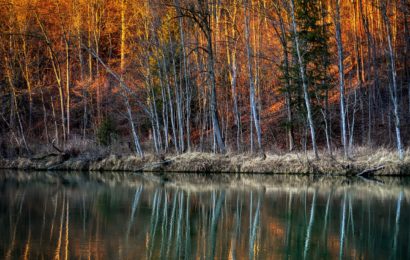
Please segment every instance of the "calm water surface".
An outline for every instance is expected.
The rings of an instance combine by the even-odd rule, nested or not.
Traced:
[[[106,173],[29,173],[0,171],[0,259],[233,259],[410,259],[410,182],[406,179],[385,179],[374,181],[359,179],[270,176],[228,175],[207,176],[201,175],[146,175]]]

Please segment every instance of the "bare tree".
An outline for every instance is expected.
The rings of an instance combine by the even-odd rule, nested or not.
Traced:
[[[397,149],[399,154],[400,160],[403,160],[404,154],[401,137],[400,128],[400,119],[398,99],[397,75],[395,55],[392,44],[392,40],[390,24],[390,20],[387,14],[387,4],[385,0],[381,1],[381,10],[383,18],[386,28],[388,47],[388,51],[390,71],[392,82],[389,88],[390,95],[393,106],[393,110],[394,120],[396,135],[396,141]]]
[[[250,21],[249,12],[250,6],[249,0],[244,0],[245,30],[246,51],[247,55],[248,67],[249,87],[250,103],[251,114],[257,136],[258,146],[259,151],[262,151],[261,130],[259,121],[258,110],[256,105],[255,94],[254,75],[252,63],[253,63],[252,59],[254,54],[253,53],[253,49],[250,42]],[[251,138],[252,141],[252,135]]]
[[[348,157],[347,137],[346,134],[346,120],[345,103],[344,68],[343,59],[344,61],[344,56],[342,38],[342,32],[340,18],[340,0],[335,0],[335,12],[334,17],[335,29],[336,39],[338,54],[338,58],[339,80],[339,88],[340,100],[339,98],[340,106],[341,130],[341,136],[344,152],[345,159]]]
[[[210,109],[212,121],[213,135],[216,141],[217,149],[221,152],[225,152],[225,146],[221,131],[219,120],[218,112],[217,99],[216,87],[215,68],[215,60],[213,46],[212,28],[213,28],[211,23],[212,13],[210,10],[210,5],[209,0],[198,0],[197,4],[191,3],[188,8],[180,7],[180,16],[190,19],[198,26],[205,36],[207,42],[205,50],[207,54],[207,69],[209,78],[210,86]]]
[[[291,15],[292,19],[292,24],[296,49],[298,60],[300,76],[302,81],[303,90],[306,109],[307,110],[308,122],[310,130],[311,136],[312,145],[316,159],[319,159],[319,155],[317,146],[316,141],[316,136],[313,118],[312,113],[311,104],[308,90],[308,86],[306,81],[305,66],[303,61],[303,57],[301,53],[300,46],[299,38],[295,14],[294,0],[290,0]]]

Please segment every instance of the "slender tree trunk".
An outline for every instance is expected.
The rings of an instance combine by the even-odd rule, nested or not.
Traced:
[[[69,48],[69,39],[66,38],[65,41],[66,62],[66,117],[67,123],[66,121],[67,129],[66,127],[67,134],[67,138],[69,138],[70,134],[70,89],[70,67]]]
[[[54,74],[57,84],[60,102],[61,123],[62,127],[63,143],[64,146],[66,142],[66,140],[65,111],[64,98],[62,81],[61,74],[61,69],[59,64],[58,63],[57,58],[52,47],[51,41],[50,41],[43,25],[40,21],[38,16],[36,14],[36,18],[39,25],[43,34],[44,40],[46,41],[49,57],[51,61]]]
[[[94,46],[95,52],[98,57],[100,56],[99,52],[100,46],[99,47],[100,41],[101,30],[100,26],[101,12],[98,8],[98,5],[95,5],[95,11],[93,8],[93,15],[95,26],[92,31],[93,33],[94,42]],[[96,89],[96,107],[97,111],[96,124],[100,124],[102,118],[101,107],[101,88],[100,84],[97,84]],[[98,61],[95,65],[95,78],[99,79],[100,73],[99,68],[99,64]]]
[[[349,140],[348,152],[351,151],[352,151],[353,147],[354,140],[354,136],[355,124],[357,108],[357,89],[355,89],[354,92],[354,99],[351,123],[350,122]]]
[[[151,87],[152,100],[153,114],[153,118],[154,122],[153,127],[155,131],[155,134],[157,142],[157,147],[158,145],[157,151],[158,149],[157,153],[161,151],[162,149],[162,140],[161,136],[159,119],[157,109],[157,105],[155,92],[153,88]]]
[[[52,114],[54,125],[55,132],[55,136],[53,142],[53,144],[55,139],[56,144],[59,145],[59,135],[58,126],[57,122],[56,115],[54,107],[54,101],[52,97],[51,98],[51,102]]]
[[[208,63],[208,70],[211,86],[211,95],[210,104],[212,123],[213,129],[213,133],[216,139],[217,148],[220,152],[225,153],[225,147],[220,128],[218,113],[217,105],[216,82],[214,68],[214,57],[212,45],[212,32],[210,28],[208,29],[207,38]]]
[[[292,24],[296,49],[298,60],[301,79],[302,81],[304,96],[305,103],[307,111],[308,120],[308,124],[310,129],[312,145],[316,159],[319,159],[319,155],[317,146],[316,141],[316,136],[311,108],[310,97],[309,98],[308,86],[306,80],[305,69],[303,59],[300,48],[299,38],[295,16],[294,5],[294,0],[290,0],[291,14],[292,20]]]
[[[192,93],[191,87],[189,81],[187,63],[187,58],[185,46],[185,37],[183,28],[183,20],[182,15],[180,15],[179,20],[179,28],[181,43],[182,56],[183,64],[183,70],[185,89],[185,96],[186,102],[185,106],[186,114],[186,130],[187,148],[189,152],[191,149],[191,129],[190,125],[191,109],[191,97]],[[179,1],[175,0],[175,3],[178,9],[178,12],[180,12]]]
[[[81,46],[86,49],[89,53],[91,53],[94,58],[104,67],[108,74],[110,74],[116,80],[121,83],[120,86],[121,87],[120,94],[123,96],[125,105],[127,110],[127,114],[131,128],[132,133],[137,154],[142,157],[144,156],[143,152],[139,143],[139,140],[133,120],[131,107],[129,103],[128,94],[134,94],[131,90],[126,84],[123,80],[120,75],[117,74],[108,67],[101,59],[96,52],[89,49],[85,46]],[[148,109],[144,106],[143,107],[142,102],[138,102],[138,99],[137,101],[138,103],[145,113],[146,113],[151,117],[153,116],[152,115]]]
[[[390,23],[389,19],[387,15],[387,10],[386,3],[383,1],[381,5],[381,9],[383,18],[386,28],[388,46],[388,50],[390,70],[392,81],[392,87],[389,88],[390,95],[393,106],[393,110],[394,120],[396,135],[396,142],[397,148],[399,155],[400,160],[404,160],[404,154],[401,136],[399,107],[398,100],[398,95],[397,78],[396,65],[395,56],[392,44]]]
[[[123,96],[124,98],[128,116],[128,118],[131,128],[134,144],[136,152],[140,157],[144,157],[144,154],[142,149],[140,143],[136,130],[133,118],[132,113],[131,107],[129,103],[128,97],[127,97],[125,93]]]
[[[13,77],[11,73],[9,68],[6,68],[6,71],[9,84],[11,91],[13,102],[14,105],[17,118],[18,128],[20,132],[20,136],[24,145],[25,149],[29,155],[31,153],[29,148],[28,147],[22,122],[21,116],[20,115],[19,106],[17,101],[16,90],[13,81]]]
[[[176,103],[177,111],[178,130],[179,136],[179,148],[181,152],[183,152],[185,148],[184,141],[184,132],[183,117],[182,112],[183,114],[182,101],[182,96],[181,85],[182,83],[178,81],[176,68],[176,64],[174,56],[174,52],[172,58],[172,64],[174,80],[175,94]],[[172,41],[170,38],[171,44],[171,49],[173,49],[173,46]]]
[[[250,102],[251,114],[255,128],[257,136],[258,145],[258,149],[261,153],[262,151],[261,130],[259,120],[256,102],[255,98],[255,94],[254,75],[252,63],[253,63],[252,59],[254,54],[253,53],[253,49],[250,42],[250,28],[249,7],[248,5],[250,5],[249,0],[244,0],[245,16],[245,36],[247,55],[248,64],[249,84]],[[251,138],[252,140],[252,133]],[[251,127],[252,129],[252,124]]]
[[[159,80],[161,88],[162,106],[162,116],[163,122],[164,142],[164,146],[165,152],[167,152],[169,144],[168,135],[168,104],[165,87],[164,86],[164,77],[163,77],[161,61],[159,59],[158,61],[158,66]]]
[[[241,151],[241,119],[240,112],[238,106],[237,81],[237,67],[236,54],[237,50],[236,43],[236,30],[234,26],[236,22],[237,12],[237,4],[236,0],[234,0],[233,4],[233,9],[230,23],[227,20],[226,25],[226,43],[227,61],[229,68],[229,75],[231,88],[231,92],[233,104],[233,111],[235,120],[236,130],[236,147],[237,151]],[[231,40],[233,42],[233,46],[229,44]],[[231,22],[231,31],[228,27]]]
[[[363,87],[364,78],[363,58],[361,54],[362,47],[359,39],[358,20],[357,15],[358,17],[358,0],[352,1],[353,7],[354,19],[353,23],[354,33],[354,47],[356,67],[356,77],[358,82],[359,90],[359,100],[360,116],[361,114],[360,120],[360,124],[359,126],[361,129],[360,133],[361,137],[361,143],[363,144],[365,139],[365,135],[364,104],[365,91]]]
[[[405,77],[404,81],[407,82],[408,96],[408,110],[410,115],[410,66],[409,62],[410,56],[409,58],[410,52],[410,35],[409,16],[409,9],[410,7],[407,0],[401,0],[401,6],[403,15],[404,23],[404,36],[406,40],[405,41],[405,51],[403,61],[404,63]]]
[[[163,72],[165,76],[166,90],[167,90],[168,98],[169,109],[171,125],[173,141],[175,148],[175,150],[178,154],[179,152],[178,144],[177,140],[175,123],[174,114],[173,98],[172,97],[168,75],[166,67],[166,63],[165,54],[163,57],[162,67],[163,65]]]
[[[41,98],[42,103],[43,117],[43,121],[45,132],[47,144],[49,144],[50,143],[49,138],[48,128],[47,119],[47,111],[45,105],[44,97],[42,88],[40,88]]]
[[[349,157],[347,144],[346,127],[346,122],[345,101],[345,97],[344,74],[344,63],[343,65],[344,55],[342,39],[342,33],[340,17],[340,0],[336,0],[335,15],[335,23],[336,39],[338,54],[338,59],[339,79],[340,111],[341,124],[342,142],[344,153],[345,158]]]
[[[32,85],[30,73],[29,68],[29,60],[28,62],[29,57],[27,51],[27,43],[25,37],[26,36],[22,36],[22,42],[24,62],[24,70],[22,67],[23,72],[23,76],[26,82],[27,86],[28,95],[29,103],[29,121],[28,126],[30,132],[32,128],[32,124],[33,104],[33,100]]]
[[[281,15],[281,11],[278,6],[275,6],[275,10],[278,16],[279,21],[279,25],[280,31],[276,30],[275,23],[272,24],[279,37],[282,46],[283,56],[284,70],[283,75],[285,82],[285,98],[287,118],[287,123],[286,127],[288,139],[288,147],[289,151],[293,151],[295,146],[294,141],[293,117],[292,112],[292,103],[291,88],[290,90],[291,85],[289,69],[289,58],[288,43],[284,21]]]

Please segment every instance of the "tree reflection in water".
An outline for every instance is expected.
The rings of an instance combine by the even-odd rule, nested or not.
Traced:
[[[63,175],[65,179],[77,175],[75,182],[61,181],[61,175],[36,174],[36,178],[20,179],[12,175],[2,176],[0,180],[0,258],[9,259],[19,258],[52,259],[86,258],[105,259],[262,259],[283,258],[287,259],[348,258],[381,258],[402,259],[409,258],[408,242],[409,244],[410,189],[408,184],[398,181],[383,186],[360,181],[349,184],[337,180],[326,183],[313,182],[309,177],[301,181],[276,178],[272,181],[263,181],[256,185],[247,185],[245,181],[212,182],[203,183],[196,180],[189,182],[157,182],[138,177],[123,180],[117,184],[94,179],[80,174]]]

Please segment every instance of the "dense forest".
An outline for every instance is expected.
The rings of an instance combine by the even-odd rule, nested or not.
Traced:
[[[101,0],[0,0],[0,156],[32,155],[47,146],[62,149],[78,145],[111,146],[142,156],[146,153],[182,153],[192,151],[235,152],[252,152],[310,150],[319,158],[319,151],[330,153],[339,152],[348,157],[356,146],[395,148],[402,158],[410,136],[410,40],[409,23],[410,2],[405,0]]]

